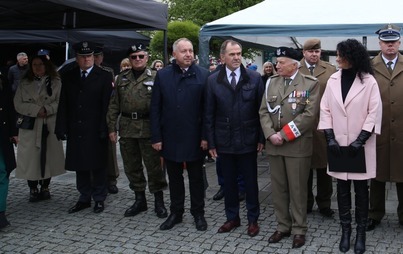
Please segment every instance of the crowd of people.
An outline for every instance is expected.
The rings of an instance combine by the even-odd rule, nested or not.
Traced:
[[[403,109],[399,100],[403,92],[399,85],[403,79],[403,58],[399,52],[401,33],[399,27],[389,24],[377,31],[381,52],[372,60],[363,44],[354,39],[347,39],[336,44],[337,67],[321,59],[321,42],[318,38],[305,40],[302,52],[289,47],[278,47],[275,52],[277,63],[264,62],[262,74],[258,74],[256,65],[246,66],[242,65],[242,44],[233,40],[225,40],[220,47],[220,65],[211,64],[209,71],[196,64],[192,42],[186,38],[177,39],[173,45],[173,61],[165,67],[163,61],[157,59],[148,66],[150,56],[147,48],[142,42],[131,45],[120,65],[120,73],[115,76],[113,70],[103,65],[103,46],[86,40],[75,44],[76,63],[60,75],[50,60],[48,51],[42,50],[30,58],[22,52],[17,55],[17,64],[11,67],[7,78],[1,75],[0,92],[0,193],[0,228],[10,225],[6,217],[6,201],[10,171],[16,168],[15,177],[27,180],[30,202],[51,199],[50,185],[52,177],[62,174],[67,170],[76,172],[76,186],[79,193],[78,200],[67,212],[74,213],[93,206],[93,213],[103,213],[107,194],[118,194],[117,181],[120,172],[117,166],[116,149],[118,141],[125,171],[135,202],[123,214],[128,218],[148,210],[145,192],[147,188],[154,195],[154,211],[157,217],[166,219],[160,226],[160,230],[169,230],[181,222],[185,209],[185,188],[183,170],[186,169],[189,180],[190,210],[197,230],[204,231],[209,227],[205,217],[205,178],[204,165],[206,154],[216,163],[220,188],[213,200],[225,199],[225,221],[218,229],[217,233],[228,233],[240,226],[240,202],[245,198],[248,224],[247,234],[252,237],[258,235],[260,210],[257,168],[257,155],[265,148],[270,166],[274,212],[278,226],[268,240],[269,244],[279,243],[283,238],[293,235],[292,248],[304,246],[308,229],[307,214],[312,212],[315,200],[321,215],[332,218],[331,198],[333,194],[332,179],[336,179],[338,214],[341,227],[340,252],[349,252],[352,229],[351,185],[354,184],[356,233],[354,253],[365,253],[366,231],[375,230],[385,214],[385,182],[396,182],[399,224],[403,225],[403,175],[399,170],[399,153],[402,148],[401,118],[400,113]],[[163,193],[169,187],[170,207],[166,210]],[[312,191],[313,176],[316,172],[317,181],[316,197]],[[17,155],[15,159],[13,144],[17,146]],[[62,141],[66,142],[65,156]],[[147,173],[144,177],[144,165]]]

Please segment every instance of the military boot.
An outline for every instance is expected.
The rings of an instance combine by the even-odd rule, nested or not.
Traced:
[[[147,204],[144,191],[140,192],[135,192],[135,196],[136,200],[134,204],[128,209],[125,212],[124,216],[127,217],[135,216],[135,215],[139,214],[139,213],[147,210]]]
[[[163,194],[163,192],[161,191],[157,191],[159,192],[154,193],[155,201],[155,211],[157,215],[157,217],[162,218],[168,217],[167,210],[164,205]]]

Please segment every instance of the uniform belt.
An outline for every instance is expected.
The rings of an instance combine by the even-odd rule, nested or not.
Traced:
[[[149,118],[149,114],[147,112],[146,114],[142,113],[133,112],[129,113],[121,112],[121,116],[123,117],[127,117],[132,119],[135,120],[141,119],[145,119]]]

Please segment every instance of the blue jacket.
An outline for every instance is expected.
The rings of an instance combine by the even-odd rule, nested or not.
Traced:
[[[232,88],[227,79],[225,66],[219,71],[209,76],[206,91],[205,118],[205,128],[207,135],[209,149],[216,149],[217,153],[234,154],[242,154],[256,151],[258,142],[264,144],[264,136],[260,126],[259,115],[259,109],[264,90],[264,86],[262,82],[260,74],[258,72],[246,69],[241,65],[241,75],[235,90]]]
[[[200,146],[201,140],[205,139],[202,130],[203,109],[205,86],[209,72],[193,63],[184,74],[175,61],[172,64],[158,71],[155,79],[151,102],[150,116],[152,137],[152,144],[162,142],[162,157],[177,162],[201,160],[203,154]]]

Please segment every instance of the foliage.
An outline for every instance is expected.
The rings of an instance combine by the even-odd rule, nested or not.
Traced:
[[[184,22],[177,21],[173,21],[168,24],[168,33],[167,37],[168,45],[168,52],[171,53],[172,51],[172,46],[175,41],[180,38],[185,37],[192,41],[195,52],[196,55],[198,51],[198,37],[200,26],[197,25],[190,21],[182,21]],[[163,35],[163,31],[157,31],[154,36],[150,43],[150,49],[152,56],[152,60],[157,58],[162,59],[162,54],[164,47]]]
[[[207,23],[228,15],[240,10],[247,8],[263,1],[264,0],[190,0],[164,0],[164,2],[169,4],[169,12],[168,16],[169,20],[190,20],[197,24],[201,26]]]
[[[168,37],[168,52],[172,53],[172,44],[177,39],[183,37],[190,39],[193,43],[195,54],[197,54],[198,48],[198,34],[201,26],[215,20],[226,16],[243,9],[247,8],[263,1],[264,0],[162,0],[169,5],[168,18],[169,22],[167,35]],[[162,59],[164,43],[163,42],[163,31],[157,31],[151,41],[150,46],[152,57],[152,59]],[[213,38],[210,42],[210,46],[211,54],[215,56],[218,60],[219,56],[219,48],[223,40]],[[245,57],[251,58],[256,52],[254,49],[244,49],[243,53]]]

